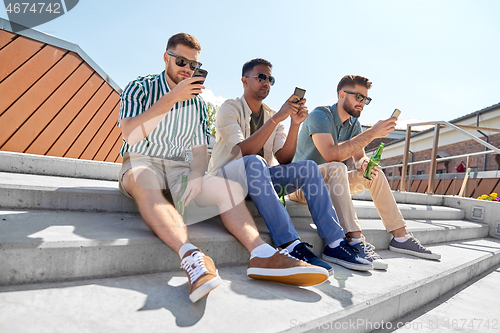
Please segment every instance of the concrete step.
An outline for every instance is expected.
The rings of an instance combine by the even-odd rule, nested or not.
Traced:
[[[500,287],[498,283],[500,280],[500,266],[496,266],[480,276],[472,279],[460,286],[437,298],[428,304],[413,312],[386,325],[385,329],[380,329],[373,332],[379,333],[394,332],[394,330],[388,328],[389,326],[395,328],[399,327],[395,332],[413,332],[424,333],[439,332],[443,333],[450,332],[500,332],[500,322],[499,318],[500,310]]]
[[[49,176],[15,173],[0,172],[0,208],[31,209],[71,210],[84,211],[123,212],[137,212],[137,208],[133,201],[120,193],[117,181],[111,181]],[[399,205],[405,219],[463,219],[465,213],[462,209],[440,206],[432,206],[428,204],[410,204],[406,203]],[[378,219],[379,215],[372,201],[354,200],[355,208],[360,219]],[[288,201],[287,209],[291,217],[311,217],[306,205]],[[252,202],[248,201],[247,205],[252,215],[256,217],[260,215]]]
[[[118,174],[121,167],[121,163],[115,163],[57,157],[12,152],[0,151],[0,172],[18,173],[76,178],[117,181]]]
[[[443,254],[440,262],[414,258],[385,251],[381,253],[389,263],[388,271],[355,272],[336,266],[334,274],[326,283],[314,287],[300,288],[249,279],[246,275],[246,265],[236,266],[217,266],[224,283],[196,304],[192,304],[188,299],[187,279],[182,271],[105,279],[0,287],[0,302],[2,309],[0,320],[0,331],[21,333],[28,332],[50,333],[67,332],[246,332],[303,332],[308,331],[369,332],[382,323],[386,323],[410,313],[491,268],[500,264],[500,240],[482,239],[433,245],[431,250]],[[479,307],[487,314],[488,308],[484,303]],[[495,279],[493,287],[499,289]]]
[[[1,209],[0,214],[0,285],[70,280],[99,277],[117,276],[174,270],[179,268],[178,256],[154,234],[145,224],[139,214],[125,213],[107,213],[41,210],[15,210]],[[223,227],[219,217],[187,226],[191,241],[202,249],[219,264],[243,264],[248,262],[249,255],[245,248]],[[488,235],[488,225],[480,223],[457,220],[407,220],[408,231],[413,233],[423,244],[429,244],[485,237]],[[360,220],[366,237],[378,249],[387,249],[390,239],[380,220]],[[316,254],[320,254],[324,246],[310,218],[294,217],[294,224],[302,240],[313,245]],[[271,244],[269,232],[262,218],[255,218],[259,230],[264,240]]]

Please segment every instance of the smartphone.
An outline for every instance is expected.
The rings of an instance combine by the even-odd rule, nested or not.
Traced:
[[[397,118],[398,118],[401,112],[399,109],[395,109],[392,114],[390,118],[394,117]]]
[[[206,78],[209,72],[203,69],[196,69],[193,75],[193,77],[201,77]],[[191,84],[203,84],[205,80],[199,80],[201,81],[196,81]]]
[[[301,99],[293,98],[295,99],[291,101],[294,103],[295,103],[304,98],[306,90],[298,87],[296,87],[294,93],[294,95],[298,96]]]

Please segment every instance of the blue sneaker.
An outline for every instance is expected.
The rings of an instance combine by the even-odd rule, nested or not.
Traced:
[[[380,255],[375,252],[375,247],[371,244],[364,240],[351,246],[359,251],[358,256],[371,262],[372,262],[374,269],[385,270],[388,268],[388,264],[382,259]]]
[[[327,245],[324,250],[322,255],[322,259],[326,261],[331,262],[350,269],[362,271],[366,271],[370,270],[374,267],[371,262],[358,256],[358,250],[354,248],[350,245],[344,239],[337,248],[331,248]]]
[[[301,242],[301,243],[295,246],[292,252],[288,253],[292,256],[298,259],[306,262],[312,265],[321,267],[325,268],[328,272],[330,276],[333,275],[333,270],[332,266],[317,257],[309,248],[312,248],[313,246],[305,242]]]

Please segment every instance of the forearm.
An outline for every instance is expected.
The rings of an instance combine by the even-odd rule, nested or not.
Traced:
[[[361,150],[367,145],[374,139],[369,130],[366,130],[355,137],[347,141],[340,143],[329,149],[327,158],[324,159],[328,162],[334,161],[339,162],[346,160],[354,155]]]
[[[286,140],[282,148],[275,153],[276,158],[280,164],[284,164],[291,163],[295,154],[296,148],[299,129],[300,125],[298,124],[291,124]]]
[[[176,102],[171,93],[168,93],[163,96],[147,110],[137,116],[125,118],[120,121],[120,125],[122,130],[122,136],[128,144],[133,145],[139,142],[152,132],[165,116],[172,108]]]
[[[276,126],[276,125],[270,118],[260,129],[248,138],[240,142],[238,145],[241,151],[242,156],[253,155],[257,154],[262,148],[271,135]]]

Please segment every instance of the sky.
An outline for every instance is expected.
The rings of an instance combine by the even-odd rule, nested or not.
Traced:
[[[360,120],[363,125],[388,118],[396,107],[402,111],[400,119],[416,118],[429,121],[454,119],[500,102],[499,80],[500,76],[500,0],[357,0],[341,1],[335,0],[199,1],[145,0],[141,1],[115,0],[80,0],[77,6],[62,16],[33,28],[78,45],[122,88],[138,76],[161,73],[164,69],[163,55],[168,37],[179,32],[186,32],[196,37],[202,46],[200,61],[209,73],[206,82],[205,100],[218,104],[228,98],[235,98],[242,95],[241,68],[246,61],[259,57],[270,60],[276,81],[264,103],[277,111],[297,86],[306,89],[307,106],[311,112],[316,106],[333,104],[337,101],[336,86],[345,74],[358,74],[369,78],[374,83],[368,94],[374,99],[363,111]],[[0,17],[8,19],[5,8],[0,6]]]

